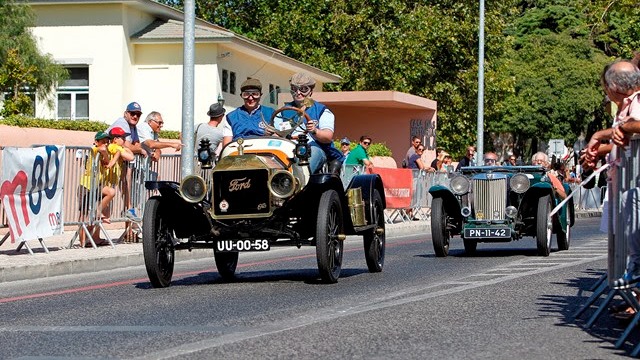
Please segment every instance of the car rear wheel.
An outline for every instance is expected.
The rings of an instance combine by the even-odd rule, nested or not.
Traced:
[[[217,269],[220,276],[225,280],[229,280],[233,279],[237,266],[238,262],[239,254],[238,252],[214,252],[214,257]]]
[[[566,223],[564,227],[560,229],[560,226],[558,226],[559,230],[556,236],[557,237],[558,249],[562,251],[564,250],[568,250],[570,246],[571,219],[571,215],[570,208],[567,207],[565,210],[565,217]],[[560,221],[558,221],[558,225],[562,225]]]
[[[434,198],[432,202],[431,211],[431,219],[432,239],[434,251],[437,257],[445,257],[448,255],[449,249],[450,234],[447,228],[447,215],[442,198]]]
[[[155,197],[149,199],[146,203],[143,218],[143,255],[148,276],[152,286],[158,288],[170,286],[174,266],[175,252],[173,244],[173,232],[169,227],[167,223],[162,217],[162,204],[159,197]]]
[[[365,233],[363,237],[365,256],[369,272],[381,272],[384,264],[386,238],[385,231],[384,211],[381,197],[378,190],[374,190],[372,203],[373,211],[373,216],[372,223],[376,224],[375,228]]]
[[[343,233],[342,208],[338,194],[335,190],[327,190],[322,195],[319,203],[316,227],[316,251],[318,268],[322,281],[329,283],[337,283],[340,274],[343,256],[343,242],[338,239],[338,235]]]
[[[464,243],[465,253],[469,255],[472,255],[476,253],[477,245],[477,241],[469,239],[464,239],[463,241]]]
[[[549,256],[550,252],[553,223],[549,216],[551,209],[551,199],[550,195],[545,195],[547,196],[540,197],[538,201],[536,236],[537,248],[538,255],[545,256]]]

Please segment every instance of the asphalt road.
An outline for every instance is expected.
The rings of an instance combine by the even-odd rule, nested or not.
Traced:
[[[0,284],[0,358],[79,358],[290,359],[515,359],[607,359],[627,355],[638,340],[636,333],[621,350],[612,347],[625,326],[605,314],[590,330],[582,327],[592,311],[575,320],[572,315],[591,293],[587,290],[606,269],[606,235],[598,232],[599,217],[576,220],[570,251],[554,252],[547,258],[536,256],[535,239],[527,238],[517,242],[500,244],[480,244],[475,257],[464,256],[460,239],[453,243],[449,258],[435,258],[429,236],[388,238],[386,263],[383,273],[368,274],[360,239],[347,239],[342,276],[337,284],[330,285],[319,283],[314,248],[287,248],[269,252],[241,254],[236,282],[224,283],[217,274],[212,259],[177,263],[172,286],[164,289],[151,289],[143,266],[79,276],[75,275]]]

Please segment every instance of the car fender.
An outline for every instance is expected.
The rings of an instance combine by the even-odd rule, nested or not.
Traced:
[[[547,195],[551,195],[554,200],[553,203],[555,203],[555,196],[553,195],[553,191],[551,183],[545,182],[539,182],[534,184],[528,189],[520,203],[520,207],[519,212],[523,217],[537,217],[538,199]]]
[[[446,211],[448,215],[458,220],[462,218],[461,211],[460,200],[453,194],[449,188],[443,185],[435,185],[429,188],[429,192],[433,198],[443,198],[443,202]]]
[[[339,177],[333,174],[314,174],[310,176],[309,181],[300,193],[295,196],[293,207],[303,212],[303,217],[310,221],[308,224],[314,223],[317,216],[317,211],[321,194],[328,190],[335,190],[338,194],[341,204],[343,216],[343,225],[347,234],[353,233],[353,227],[348,206],[348,200],[341,181]]]
[[[205,235],[210,233],[211,225],[207,211],[209,207],[204,201],[193,203],[185,201],[180,194],[179,189],[179,184],[175,182],[165,181],[147,181],[144,186],[149,190],[157,190],[161,195],[153,197],[160,200],[162,205],[162,217],[174,231],[178,238],[184,238],[193,235]]]
[[[374,216],[373,209],[370,205],[372,204],[374,190],[378,190],[379,193],[382,199],[383,208],[386,208],[386,199],[382,180],[379,174],[363,174],[354,176],[347,187],[347,191],[352,188],[361,188],[363,201],[365,202],[367,218],[370,223]]]

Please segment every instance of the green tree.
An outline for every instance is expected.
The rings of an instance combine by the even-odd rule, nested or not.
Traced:
[[[458,158],[467,146],[476,142],[478,47],[478,3],[447,0],[416,1],[374,0],[365,3],[342,0],[322,1],[300,0],[212,0],[196,2],[196,16],[281,50],[287,55],[343,77],[343,83],[326,86],[330,90],[396,90],[430,98],[438,102],[438,144]],[[601,68],[614,57],[628,57],[640,47],[640,33],[637,29],[640,13],[637,0],[508,0],[487,3],[485,15],[485,148],[493,149],[492,135],[508,134],[520,152],[529,144],[557,137],[572,143],[592,119],[601,119],[602,94],[598,82]],[[166,0],[173,6],[182,6],[182,0]]]
[[[488,120],[487,129],[494,133],[510,133],[516,144],[510,144],[517,152],[528,155],[536,151],[540,142],[555,138],[563,138],[570,148],[580,134],[584,134],[588,125],[598,114],[602,104],[603,94],[598,82],[600,73],[604,65],[610,60],[600,51],[594,47],[589,37],[589,29],[587,18],[582,15],[582,4],[575,2],[579,7],[558,4],[567,1],[544,1],[542,5],[538,2],[532,7],[524,10],[521,16],[513,21],[507,32],[515,38],[513,49],[509,56],[512,60],[505,65],[504,71],[515,80],[514,91],[505,98],[500,111]]]
[[[36,42],[29,29],[34,23],[34,16],[30,7],[12,0],[0,0],[0,90],[10,94],[13,99],[9,102],[11,109],[5,109],[5,113],[12,113],[29,109],[23,105],[28,93],[36,93],[43,99],[48,98],[55,90],[55,85],[67,78],[68,74],[66,70],[52,59],[50,55],[44,55],[39,52]],[[21,70],[28,73],[20,74]],[[52,106],[51,101],[48,106]]]
[[[289,56],[341,76],[344,80],[339,84],[328,84],[327,90],[396,90],[430,98],[438,101],[438,144],[457,156],[461,156],[466,146],[476,142],[478,15],[478,4],[447,0],[429,1],[374,0],[362,3],[345,0],[323,1],[299,0],[282,0],[277,2],[265,0],[214,0],[196,2],[196,15],[202,18],[281,50]],[[515,1],[492,2],[486,9],[486,72],[487,114],[499,109],[500,101],[512,88],[513,81],[501,72],[502,54],[510,48],[511,38],[503,36],[507,20],[514,11]],[[172,6],[182,6],[183,1],[164,1]]]
[[[7,55],[6,61],[0,73],[0,84],[3,84],[5,88],[9,90],[4,100],[4,106],[0,113],[2,116],[7,117],[11,115],[30,114],[33,112],[31,98],[22,90],[27,87],[29,83],[34,83],[35,79],[33,75],[35,69],[33,65],[27,66],[23,63],[17,51],[13,48]]]

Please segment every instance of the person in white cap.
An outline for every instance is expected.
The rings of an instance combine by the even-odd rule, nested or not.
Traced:
[[[346,137],[344,137],[341,141],[341,150],[343,154],[343,156],[347,157],[350,151],[350,144],[351,144],[350,140]]]

